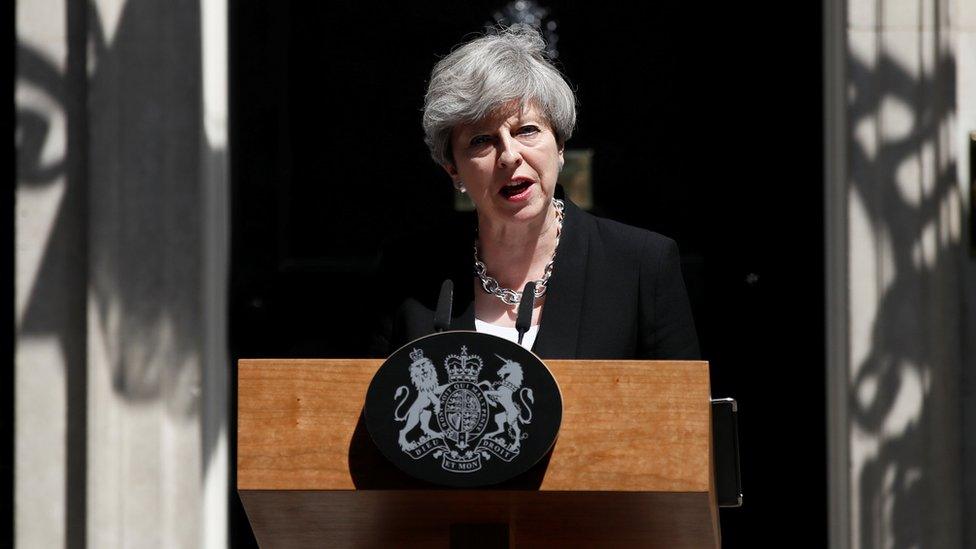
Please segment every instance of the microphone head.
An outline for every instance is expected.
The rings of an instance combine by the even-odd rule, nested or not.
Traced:
[[[534,306],[536,281],[529,281],[525,286],[522,292],[522,297],[519,304],[516,322],[516,330],[521,335],[528,331],[531,326],[532,318],[532,313]]]
[[[450,328],[452,313],[453,291],[453,281],[447,278],[442,284],[438,300],[434,318],[434,328],[436,332],[441,332]]]

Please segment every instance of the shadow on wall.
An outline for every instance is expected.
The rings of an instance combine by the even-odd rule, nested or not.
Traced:
[[[848,47],[849,100],[848,147],[851,178],[851,244],[849,259],[854,276],[873,273],[875,280],[850,280],[852,302],[874,312],[869,349],[858,350],[858,318],[852,322],[854,368],[849,397],[852,420],[852,495],[856,495],[855,547],[958,547],[961,494],[958,482],[958,383],[961,354],[959,339],[962,310],[959,296],[962,249],[960,238],[961,197],[955,179],[950,119],[955,110],[955,57],[942,45],[938,28],[931,43],[917,36],[921,57],[935,60],[915,77],[882,46],[874,63],[856,58]]]
[[[88,400],[105,396],[107,386],[123,408],[157,406],[160,412],[156,420],[185,425],[199,421],[203,380],[203,222],[201,164],[222,152],[210,149],[203,133],[202,114],[200,6],[198,0],[167,2],[128,0],[116,16],[100,13],[96,4],[66,1],[68,45],[64,71],[43,53],[17,40],[17,86],[41,100],[17,103],[17,171],[21,192],[41,192],[62,184],[64,192],[46,240],[34,280],[19,283],[30,290],[20,316],[18,338],[55,338],[64,356],[67,410],[66,517],[68,546],[85,546],[88,454]],[[183,470],[197,464],[205,470],[179,471],[196,479],[205,473],[219,433],[203,428],[200,462],[174,464]],[[64,129],[67,138],[59,158],[49,158]],[[129,436],[139,428],[131,425],[114,436]],[[162,437],[158,429],[140,436]],[[125,428],[126,413],[116,418]],[[187,443],[162,440],[158,445]]]

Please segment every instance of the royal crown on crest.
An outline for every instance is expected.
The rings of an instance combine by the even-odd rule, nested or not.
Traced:
[[[445,359],[445,366],[448,376],[450,382],[466,382],[477,383],[478,377],[483,365],[481,358],[476,355],[468,355],[466,346],[462,346],[460,355],[452,354]]]
[[[415,364],[422,361],[427,360],[423,353],[421,349],[414,348],[409,354],[411,361]]]

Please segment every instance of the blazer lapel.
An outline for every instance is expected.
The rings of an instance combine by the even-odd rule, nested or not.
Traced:
[[[543,308],[539,332],[532,349],[536,354],[543,358],[557,358],[572,359],[578,357],[578,344],[588,251],[588,227],[584,212],[565,198],[565,216],[558,249],[547,291],[545,304]]]

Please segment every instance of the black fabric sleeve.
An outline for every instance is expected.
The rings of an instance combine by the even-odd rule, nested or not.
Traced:
[[[647,237],[641,259],[640,290],[640,323],[638,347],[639,358],[658,360],[700,360],[699,346],[688,297],[681,271],[679,250],[676,241],[650,232]]]

